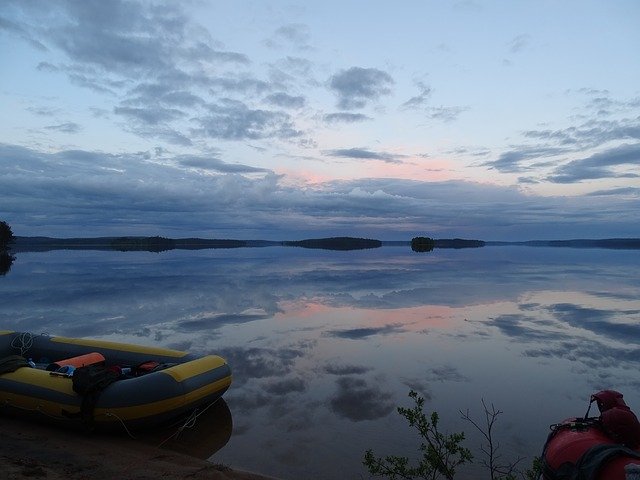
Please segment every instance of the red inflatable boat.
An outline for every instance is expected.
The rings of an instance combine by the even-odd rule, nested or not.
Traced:
[[[595,401],[600,411],[600,417],[588,417],[589,409],[583,418],[572,418],[551,426],[552,431],[548,438],[543,451],[543,480],[640,480],[640,422],[624,401],[621,393],[611,390],[604,390],[591,396],[590,406]]]

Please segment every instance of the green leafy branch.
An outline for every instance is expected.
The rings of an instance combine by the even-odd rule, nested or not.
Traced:
[[[436,480],[441,477],[450,480],[454,480],[455,470],[458,466],[471,461],[473,457],[470,450],[461,445],[465,437],[463,433],[444,434],[438,430],[439,416],[435,411],[429,417],[423,412],[424,399],[413,390],[408,394],[414,401],[414,406],[410,408],[398,407],[398,413],[406,419],[411,427],[415,428],[423,440],[420,445],[421,458],[419,464],[415,466],[410,466],[408,457],[400,456],[388,456],[384,458],[377,458],[370,449],[366,451],[363,463],[372,475],[387,476],[392,480],[421,478],[429,480]]]
[[[470,450],[463,446],[465,436],[464,432],[449,434],[442,433],[438,428],[439,418],[438,413],[434,412],[428,417],[423,410],[425,400],[412,390],[408,395],[415,402],[412,408],[398,407],[397,412],[406,419],[411,427],[416,429],[422,440],[419,447],[420,456],[418,465],[412,465],[408,456],[395,456],[377,457],[370,448],[366,451],[363,462],[371,475],[384,476],[392,480],[404,479],[409,480],[417,479],[434,480],[440,479],[453,480],[457,467],[473,461],[473,456]],[[520,472],[516,467],[524,458],[518,458],[515,462],[503,463],[499,451],[500,445],[493,437],[495,422],[503,412],[495,408],[493,404],[489,407],[482,399],[485,416],[483,425],[470,416],[469,412],[461,412],[462,418],[472,424],[481,434],[485,440],[480,449],[483,455],[480,464],[489,470],[491,480],[516,480],[518,475],[525,480],[538,480],[542,464],[539,457],[535,457],[531,468]]]

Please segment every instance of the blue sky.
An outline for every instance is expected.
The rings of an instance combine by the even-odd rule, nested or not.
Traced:
[[[238,2],[40,1],[25,0],[0,3],[0,215],[18,235],[91,236],[118,234],[283,239],[346,235],[405,240],[417,235],[495,240],[640,236],[640,64],[638,60],[640,5],[635,1],[516,1],[410,1]]]

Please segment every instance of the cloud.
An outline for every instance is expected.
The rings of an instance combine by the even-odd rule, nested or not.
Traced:
[[[624,166],[635,167],[640,166],[640,143],[635,144],[626,144],[597,153],[586,158],[572,161],[561,166],[555,169],[546,179],[554,183],[574,183],[586,180],[609,178],[638,178],[640,175],[631,171],[621,172],[616,172],[613,168]]]
[[[52,130],[64,133],[78,133],[82,128],[80,125],[74,122],[65,122],[65,123],[54,125],[45,126],[44,128],[48,130]]]
[[[299,49],[305,50],[309,49],[309,39],[310,41],[309,27],[303,24],[297,23],[292,23],[279,27],[269,39],[265,41],[266,45],[272,48],[282,48],[284,43],[289,44]]]
[[[537,317],[520,314],[505,314],[490,319],[484,323],[489,326],[496,327],[502,334],[516,339],[522,342],[529,342],[542,341],[540,342],[556,341],[569,338],[569,336],[556,330],[545,328],[540,323]]]
[[[443,365],[445,366],[430,368],[426,376],[429,381],[452,382],[468,382],[469,378],[461,374],[455,367],[448,365]]]
[[[584,180],[592,180],[604,178],[636,178],[635,171],[620,172],[612,167],[635,164],[632,157],[638,145],[629,141],[640,140],[640,119],[637,115],[617,118],[613,115],[636,111],[640,100],[635,98],[623,101],[608,98],[608,92],[592,92],[586,94],[600,96],[589,100],[584,108],[587,115],[578,115],[571,118],[572,124],[577,119],[582,121],[566,128],[526,130],[521,133],[526,140],[538,142],[512,146],[498,157],[480,164],[504,173],[538,172],[536,177],[528,176],[524,178],[530,182],[574,183]],[[583,157],[582,159],[566,161],[573,157]]]
[[[236,140],[270,138],[289,139],[301,136],[291,116],[282,111],[262,108],[253,101],[249,107],[248,99],[262,97],[266,104],[280,108],[299,109],[305,105],[305,97],[286,94],[276,84],[241,69],[252,64],[245,54],[220,48],[220,44],[212,39],[206,30],[189,20],[179,5],[158,5],[141,2],[124,2],[116,0],[105,7],[101,2],[57,3],[54,9],[38,8],[39,2],[17,4],[22,13],[20,27],[33,38],[64,54],[67,61],[43,61],[37,66],[40,71],[67,75],[71,83],[121,99],[112,111],[126,120],[122,128],[142,137],[158,138],[177,145],[189,146],[193,144],[192,138]],[[298,41],[303,37],[304,27],[297,25],[278,29],[278,38]],[[297,65],[298,71],[303,67],[302,59],[288,57],[287,65]],[[46,29],[30,25],[47,24]]]
[[[15,22],[3,17],[0,17],[0,31],[4,31],[17,36],[28,43],[33,47],[41,51],[47,51],[47,47],[37,40],[29,33],[27,29]]]
[[[186,114],[180,110],[160,107],[146,108],[122,107],[114,107],[114,113],[127,117],[130,120],[144,124],[153,125],[153,126],[170,122],[176,119],[183,118]]]
[[[520,34],[513,38],[508,44],[509,51],[512,53],[518,53],[524,50],[529,44],[531,40],[531,36],[527,34]]]
[[[400,110],[411,110],[423,112],[429,119],[447,122],[455,121],[464,111],[468,110],[468,107],[458,106],[434,106],[427,104],[432,93],[432,88],[421,81],[416,84],[419,91],[418,95],[412,97],[400,106]]]
[[[324,371],[329,374],[334,375],[342,376],[353,375],[361,375],[366,373],[371,370],[371,367],[360,366],[354,365],[339,365],[332,364],[325,366]]]
[[[26,109],[35,115],[44,116],[54,116],[62,111],[59,108],[46,106],[33,106]]]
[[[268,82],[250,76],[242,75],[233,75],[231,74],[225,77],[221,77],[202,79],[209,87],[220,91],[224,94],[236,93],[247,94],[253,93],[254,94],[261,95],[270,90],[271,86]]]
[[[384,71],[373,68],[352,67],[341,71],[330,78],[330,87],[338,96],[338,105],[340,109],[348,110],[364,108],[369,102],[374,101],[391,92],[390,87],[394,82],[391,76]]]
[[[546,358],[561,358],[573,362],[579,362],[588,367],[593,369],[616,368],[623,366],[636,369],[640,366],[640,351],[637,347],[613,346],[597,340],[592,339],[582,338],[580,342],[576,342],[575,338],[571,338],[566,340],[558,342],[553,342],[537,348],[532,348],[525,350],[524,355],[528,357],[535,358],[541,357]]]
[[[530,130],[523,132],[524,137],[545,141],[563,148],[570,148],[576,150],[581,150],[598,147],[609,142],[620,141],[636,140],[640,139],[640,116],[639,118],[614,120],[590,120],[579,125],[556,130]]]
[[[538,162],[543,158],[554,157],[569,150],[556,147],[538,146],[534,147],[528,146],[501,153],[497,160],[492,160],[481,163],[482,166],[486,166],[497,170],[504,173],[517,173],[530,171],[534,168],[531,163],[531,160]]]
[[[198,118],[196,122],[200,124],[201,129],[194,129],[193,133],[210,138],[219,139],[235,140],[258,139],[268,137],[274,137],[286,139],[301,136],[302,132],[295,129],[292,119],[286,112],[257,109],[252,109],[240,101],[225,100],[218,104],[209,105],[207,114]]]
[[[283,92],[278,92],[265,97],[265,101],[270,104],[284,108],[301,108],[305,105],[306,101],[305,97],[301,96],[295,96],[289,95]]]
[[[309,59],[291,56],[287,56],[278,60],[269,66],[269,77],[272,82],[280,86],[279,88],[286,91],[297,88],[301,85],[305,88],[321,86],[319,82],[315,79],[313,73],[314,65]]]
[[[50,153],[13,145],[0,145],[0,205],[13,216],[6,219],[23,235],[78,235],[78,225],[85,225],[94,235],[155,233],[167,236],[210,236],[215,232],[224,232],[226,238],[296,239],[359,234],[370,238],[393,239],[410,238],[429,225],[429,233],[438,238],[456,236],[486,239],[565,238],[611,236],[632,236],[638,224],[636,197],[611,195],[599,197],[599,208],[595,210],[581,197],[542,197],[524,194],[511,188],[463,181],[429,182],[388,178],[367,178],[355,180],[326,182],[302,189],[291,186],[283,177],[250,165],[224,162],[219,153],[211,155],[178,155],[145,152],[114,154],[81,150],[66,150]],[[393,162],[382,151],[348,150],[334,153],[365,159],[378,156]],[[76,205],[88,206],[79,210]]]
[[[591,368],[602,368],[631,366],[635,368],[640,362],[637,346],[628,343],[637,344],[640,337],[640,328],[635,320],[640,314],[640,309],[603,309],[568,303],[547,304],[520,304],[520,309],[528,313],[505,314],[482,322],[486,325],[499,328],[500,332],[518,342],[537,345],[524,350],[524,355],[533,358],[542,357],[563,358],[573,362],[579,362]],[[609,292],[594,293],[598,297],[609,298]]]
[[[273,349],[253,347],[248,348],[240,347],[228,347],[220,349],[220,353],[234,369],[234,379],[238,382],[244,383],[250,379],[278,377],[283,377],[292,371],[294,365],[297,360],[305,355],[304,349],[298,348],[283,348]]]
[[[371,117],[361,114],[342,112],[337,112],[335,113],[327,114],[323,116],[324,121],[331,124],[336,123],[355,123],[370,120],[372,120]]]
[[[260,392],[252,391],[246,388],[243,390],[236,390],[235,392],[231,391],[224,397],[234,412],[237,411],[241,413],[253,413],[258,409],[262,408],[269,405],[273,402],[273,396]],[[234,393],[239,391],[243,393]],[[234,427],[234,435],[235,433],[235,425]]]
[[[127,99],[122,102],[123,105],[152,105],[161,104],[169,107],[182,108],[198,106],[204,104],[204,100],[200,97],[191,92],[170,83],[162,83],[157,81],[153,82],[147,82],[138,84],[127,93]]]
[[[210,331],[222,328],[227,325],[237,325],[272,318],[272,315],[266,314],[249,314],[243,313],[241,314],[224,314],[208,316],[198,316],[198,318],[181,320],[178,323],[178,329],[181,331],[198,331],[205,330]]]
[[[181,155],[176,157],[177,162],[182,166],[196,168],[223,173],[244,173],[267,172],[270,170],[239,164],[230,164],[216,158],[206,156],[194,155]]]
[[[383,152],[375,152],[370,150],[359,148],[352,148],[348,149],[340,149],[324,151],[323,153],[328,156],[345,158],[379,160],[388,163],[399,164],[403,163],[401,159],[405,157],[404,155],[394,154]]]
[[[640,188],[632,187],[623,187],[619,188],[616,188],[604,190],[599,190],[585,194],[588,196],[618,196],[622,195],[624,196],[628,195],[640,197]]]
[[[344,329],[330,330],[326,332],[326,335],[340,338],[356,340],[365,339],[372,336],[381,335],[386,335],[405,332],[406,330],[399,324],[392,324],[381,327],[367,327],[348,329]]]
[[[428,99],[431,95],[432,91],[431,87],[430,87],[423,82],[418,82],[417,86],[419,90],[419,94],[411,98],[402,104],[402,108],[409,109],[414,109],[419,108],[424,106]]]
[[[395,406],[392,400],[393,396],[390,392],[382,391],[377,385],[371,386],[364,379],[349,377],[339,377],[336,382],[338,389],[335,395],[331,398],[330,403],[331,410],[337,415],[352,421],[357,422],[367,420],[373,420],[385,417],[393,411]]]
[[[115,1],[108,4],[98,2],[62,3],[59,7],[65,14],[58,19],[66,19],[64,23],[52,24],[47,32],[51,41],[74,61],[94,65],[106,71],[117,72],[126,76],[143,72],[152,73],[164,70],[173,70],[173,61],[178,56],[186,53],[183,47],[189,35],[189,24],[186,17],[177,7],[169,5],[159,6],[135,2]]]
[[[524,138],[540,140],[549,144],[573,149],[575,151],[583,151],[589,148],[595,148],[611,142],[627,141],[640,139],[640,118],[637,114],[637,110],[640,105],[640,98],[620,99],[612,98],[607,90],[579,89],[578,93],[589,96],[582,108],[583,113],[570,117],[571,122],[575,124],[568,127],[557,129],[527,130],[523,132]],[[574,91],[566,91],[567,95],[571,95]]]
[[[235,63],[244,65],[248,65],[251,63],[248,56],[244,54],[236,52],[217,50],[202,42],[198,42],[196,46],[190,47],[191,56],[197,59],[204,58],[208,58],[215,62],[226,63]]]
[[[631,343],[640,344],[640,326],[636,323],[628,323],[616,321],[618,318],[627,319],[631,319],[639,316],[640,310],[630,310],[624,311],[590,308],[568,303],[548,305],[547,309],[557,320],[565,324],[573,327],[587,330],[597,334],[599,338],[607,338],[620,341],[626,343]]]
[[[263,386],[264,390],[273,395],[284,396],[293,393],[300,393],[306,391],[307,387],[307,383],[304,379],[298,378],[291,378],[270,382]]]
[[[426,110],[428,118],[439,120],[446,122],[450,122],[456,120],[461,113],[469,109],[467,107],[455,106],[438,106],[436,107],[431,107]]]

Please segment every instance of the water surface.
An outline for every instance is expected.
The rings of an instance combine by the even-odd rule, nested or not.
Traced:
[[[461,250],[438,250],[418,255],[405,246],[345,252],[272,247],[220,250],[140,252],[60,251],[18,254],[10,273],[0,279],[0,329],[89,337],[221,354],[230,362],[235,381],[226,395],[225,427],[232,417],[233,432],[225,445],[211,455],[211,461],[284,478],[367,478],[360,460],[369,447],[380,455],[413,453],[418,442],[395,411],[397,405],[411,405],[407,394],[412,388],[427,399],[426,409],[440,412],[443,430],[467,432],[467,446],[479,454],[480,437],[460,417],[461,410],[481,419],[483,400],[503,411],[496,428],[504,457],[531,457],[539,453],[551,423],[585,413],[590,393],[603,388],[618,389],[635,411],[640,411],[640,281],[638,252],[588,249],[501,247]],[[473,467],[462,472],[461,478],[479,478]]]

